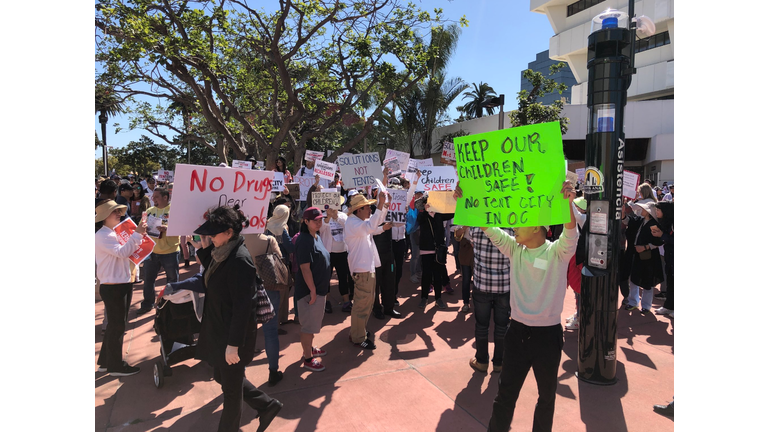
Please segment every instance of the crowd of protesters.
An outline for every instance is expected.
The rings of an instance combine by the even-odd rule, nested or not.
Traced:
[[[434,212],[429,205],[429,195],[419,184],[420,171],[412,183],[404,176],[389,177],[385,167],[382,176],[389,179],[388,187],[407,190],[407,223],[386,222],[391,197],[376,187],[346,189],[338,173],[332,182],[316,179],[304,200],[298,200],[286,189],[271,196],[265,233],[241,236],[242,223],[237,208],[221,207],[210,211],[215,216],[189,236],[166,236],[166,226],[171,209],[173,183],[159,183],[154,177],[98,178],[96,185],[96,264],[97,290],[105,303],[104,340],[98,362],[99,370],[114,376],[128,376],[140,371],[121,360],[122,340],[131,305],[132,285],[141,283],[143,297],[135,316],[141,316],[155,308],[158,273],[164,270],[167,284],[178,281],[180,262],[189,267],[191,258],[198,262],[208,297],[203,315],[198,357],[211,363],[224,394],[224,408],[219,430],[238,430],[241,398],[259,412],[263,431],[282,405],[249,383],[243,372],[252,358],[257,326],[247,307],[232,303],[237,297],[247,304],[254,296],[252,284],[255,257],[273,252],[292,273],[291,283],[267,292],[276,315],[262,326],[269,366],[269,385],[276,385],[283,377],[278,365],[281,326],[293,321],[301,324],[302,369],[323,372],[325,350],[314,345],[314,336],[321,331],[324,314],[335,311],[330,298],[332,272],[336,273],[342,313],[352,314],[348,341],[363,351],[377,348],[367,329],[369,317],[400,319],[398,292],[404,265],[410,265],[411,282],[421,284],[419,309],[426,310],[431,295],[438,310],[448,308],[442,296],[454,292],[446,265],[448,246],[453,245],[452,255],[461,277],[462,313],[474,314],[476,352],[468,363],[475,371],[500,373],[500,384],[488,430],[509,430],[516,400],[529,369],[533,368],[540,396],[534,414],[534,430],[551,430],[563,337],[562,311],[567,287],[573,289],[577,312],[565,320],[565,329],[577,329],[585,240],[587,201],[577,186],[565,182],[561,192],[570,205],[571,221],[565,225],[511,228],[454,226],[453,215]],[[666,288],[655,296],[665,301],[654,313],[674,316],[673,212],[674,186],[666,182],[658,188],[648,179],[638,187],[636,198],[624,202],[622,223],[627,247],[621,258],[620,289],[625,310],[650,313],[656,287]],[[324,211],[312,206],[311,194],[327,186],[339,190],[341,209]],[[137,267],[126,258],[146,233],[156,242],[151,254]],[[293,176],[280,156],[273,169],[284,174],[286,184],[294,178],[313,175],[313,161],[307,161]],[[121,246],[112,229],[128,216],[137,224],[136,232]],[[148,228],[142,216],[151,216],[163,222]],[[493,325],[493,354],[489,347],[491,321]],[[453,196],[462,197],[460,186]]]

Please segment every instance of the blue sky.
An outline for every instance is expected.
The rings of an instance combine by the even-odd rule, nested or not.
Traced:
[[[431,12],[434,8],[441,7],[445,18],[458,20],[464,14],[469,21],[469,26],[462,29],[457,48],[449,64],[447,74],[448,78],[459,77],[469,84],[485,82],[491,85],[498,94],[505,94],[505,110],[511,110],[515,105],[515,97],[520,88],[520,79],[521,71],[527,68],[528,63],[535,60],[536,54],[549,48],[549,40],[553,35],[553,31],[545,15],[534,13],[529,10],[529,1],[523,0],[414,0],[418,7]],[[107,127],[107,142],[110,146],[121,147],[145,134],[151,137],[148,132],[141,130],[128,130],[128,117],[116,117],[109,120]],[[458,117],[455,107],[465,104],[460,95],[452,105],[449,115],[452,119]],[[94,118],[96,130],[101,138],[101,130],[97,114]],[[119,123],[122,128],[121,133],[115,134],[114,123]],[[95,157],[101,157],[101,148],[95,151]]]

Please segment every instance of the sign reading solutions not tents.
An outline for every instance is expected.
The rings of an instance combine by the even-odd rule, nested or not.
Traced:
[[[338,157],[337,163],[341,171],[341,176],[347,188],[357,188],[376,184],[375,179],[383,180],[382,167],[381,161],[377,152],[372,153],[352,154],[344,154]]]
[[[169,216],[167,236],[188,235],[205,222],[204,216],[207,210],[222,206],[233,206],[237,203],[249,222],[249,226],[243,229],[242,234],[263,233],[266,223],[269,200],[273,186],[273,171],[232,169],[225,167],[218,167],[176,164],[173,203]]]
[[[458,174],[463,195],[456,203],[455,225],[515,227],[562,224],[570,221],[570,211],[561,191],[565,178],[563,145],[559,122],[550,122],[454,138]]]

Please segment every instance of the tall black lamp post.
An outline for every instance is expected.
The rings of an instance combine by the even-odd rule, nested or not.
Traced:
[[[107,178],[109,174],[108,167],[108,155],[107,150],[106,127],[108,117],[106,113],[102,111],[99,116],[99,120],[101,127],[102,136],[103,152],[104,174]]]
[[[616,383],[617,314],[620,261],[625,245],[625,237],[621,227],[623,199],[622,187],[624,159],[626,151],[624,137],[624,113],[631,76],[635,71],[633,66],[635,27],[632,18],[634,14],[634,1],[629,1],[629,14],[609,9],[593,19],[593,31],[588,38],[588,100],[589,118],[586,142],[584,195],[587,201],[587,229],[581,235],[585,236],[586,256],[582,274],[581,300],[579,311],[579,328],[578,379],[594,384],[608,385]],[[630,22],[629,28],[621,28],[620,22]]]

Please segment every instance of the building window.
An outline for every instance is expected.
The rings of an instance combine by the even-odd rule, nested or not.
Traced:
[[[567,6],[567,18],[577,13],[587,9],[606,0],[580,0]]]
[[[670,38],[669,33],[670,32],[667,31],[636,41],[635,46],[635,52],[637,53],[649,50],[654,48],[659,47],[670,44]]]

